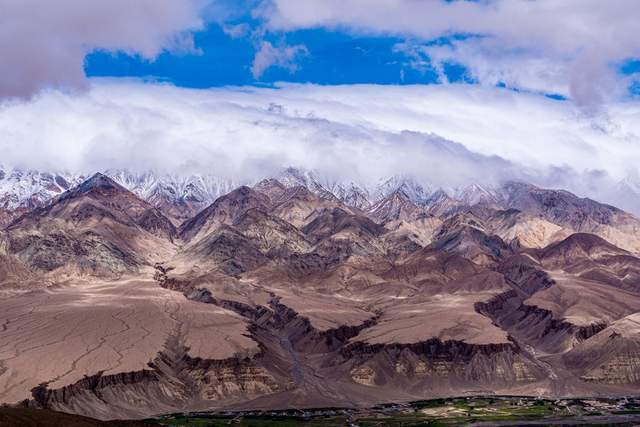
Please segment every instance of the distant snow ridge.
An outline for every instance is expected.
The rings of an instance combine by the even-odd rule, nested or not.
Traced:
[[[476,205],[481,203],[499,205],[502,201],[503,197],[497,189],[476,184],[472,184],[468,186],[455,189],[453,193],[453,199],[460,201],[466,205]]]
[[[168,203],[184,204],[188,203],[202,208],[210,204],[218,198],[236,188],[239,184],[231,180],[211,175],[199,175],[195,174],[182,176],[175,174],[160,174],[153,172],[136,173],[121,169],[104,171],[104,174],[145,200],[153,204],[162,205]],[[8,210],[14,210],[22,208],[30,209],[44,204],[54,197],[86,180],[86,175],[63,172],[43,172],[31,170],[22,170],[18,168],[8,168],[0,166],[0,208]]]
[[[404,193],[409,199],[412,202],[419,206],[425,206],[430,196],[434,192],[431,187],[419,183],[410,177],[395,176],[382,181],[375,189],[373,193],[375,203],[385,198],[398,191]]]
[[[140,197],[154,204],[165,202],[183,203],[185,202],[208,205],[221,196],[237,188],[240,184],[231,180],[211,175],[203,175],[195,174],[182,176],[175,174],[158,174],[153,172],[135,173],[125,170],[107,170],[105,174]]]
[[[68,173],[56,173],[42,172],[31,170],[23,170],[16,168],[9,168],[0,166],[0,208],[10,210],[15,210],[23,208],[27,209],[31,209],[42,205],[52,198],[77,185],[84,180],[84,176]]]
[[[420,182],[408,176],[395,176],[383,179],[373,185],[367,185],[351,180],[339,181],[313,171],[290,167],[283,170],[274,177],[286,187],[303,186],[319,196],[327,199],[336,198],[351,207],[367,212],[375,207],[380,208],[381,202],[399,192],[406,196],[412,203],[430,213],[438,215],[466,206],[484,205],[498,208],[508,206],[509,186],[491,187],[477,183],[457,188],[439,188],[427,182]],[[178,221],[190,217],[216,200],[241,185],[252,185],[252,182],[239,182],[211,174],[171,174],[148,171],[139,173],[121,169],[112,169],[103,173],[143,199],[167,212]],[[88,175],[77,173],[28,170],[0,166],[0,209],[11,211],[25,210],[41,206],[54,197],[84,181]],[[630,176],[619,182],[617,198],[626,200],[619,206],[632,212],[640,212],[640,176]]]
[[[375,186],[366,186],[353,181],[341,182],[325,178],[315,172],[289,167],[275,178],[288,187],[292,187],[300,185],[305,187],[314,193],[321,196],[327,191],[349,206],[364,210],[368,210],[374,205],[397,191],[401,191],[407,195],[412,202],[420,206],[424,206],[432,192],[431,187],[421,184],[409,177],[397,176],[383,179]]]
[[[145,200],[159,207],[170,205],[190,206],[184,210],[191,214],[207,206],[221,196],[228,193],[240,185],[249,183],[239,182],[213,175],[195,174],[184,175],[161,173],[150,171],[138,173],[122,169],[111,169],[103,172],[107,176]],[[428,185],[419,183],[409,177],[393,177],[381,180],[377,185],[368,187],[353,181],[341,182],[324,177],[315,172],[291,167],[284,170],[275,177],[286,187],[303,186],[319,196],[329,198],[335,197],[349,206],[366,211],[394,193],[399,191],[406,195],[410,201],[421,207],[427,207],[437,200],[433,198],[439,193]],[[81,183],[86,177],[82,174],[34,171],[0,167],[0,208],[11,210],[22,208],[30,209],[45,204],[48,200]],[[497,198],[496,193],[478,185],[459,190],[455,194],[451,191],[442,194],[448,199],[447,206],[454,204],[453,199],[472,202]]]

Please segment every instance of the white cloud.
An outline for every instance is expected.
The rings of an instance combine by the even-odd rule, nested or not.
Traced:
[[[314,169],[337,179],[352,179],[368,183],[396,174],[410,175],[435,185],[454,186],[476,182],[494,184],[506,179],[523,178],[545,185],[565,188],[615,203],[621,200],[611,189],[626,176],[637,176],[640,159],[640,104],[633,102],[611,104],[608,117],[583,116],[571,103],[550,100],[545,97],[493,88],[474,87],[466,85],[398,86],[355,85],[345,86],[286,85],[276,89],[250,87],[197,90],[127,81],[93,80],[90,91],[76,96],[48,90],[28,102],[6,102],[0,109],[0,148],[2,163],[33,168],[90,172],[109,168],[160,169],[171,172],[207,172],[243,181],[260,178],[288,165]]]
[[[593,110],[603,102],[614,100],[625,90],[629,81],[616,75],[613,65],[632,57],[640,57],[640,40],[637,36],[637,18],[640,14],[640,2],[633,0],[619,0],[612,2],[597,0],[492,0],[473,2],[469,1],[361,0],[265,0],[257,12],[266,19],[269,29],[282,31],[320,27],[346,29],[357,32],[388,34],[428,40],[459,34],[471,34],[480,36],[455,41],[449,46],[424,45],[424,52],[433,56],[436,61],[455,61],[468,66],[474,77],[485,83],[492,84],[501,81],[520,88],[548,93],[554,92],[569,96],[585,109]]]
[[[246,23],[242,23],[240,24],[222,24],[222,27],[225,34],[234,39],[242,38],[246,36],[250,33],[251,29],[250,25]]]
[[[254,78],[259,79],[268,68],[277,67],[287,69],[290,73],[294,73],[298,69],[297,61],[300,57],[308,54],[307,48],[303,45],[281,45],[275,46],[269,41],[263,40],[259,42],[259,48],[254,58],[251,69]]]
[[[87,53],[97,49],[113,52],[119,51],[139,55],[145,59],[152,60],[163,50],[194,50],[193,41],[189,33],[202,27],[202,22],[199,15],[205,4],[204,0],[64,0],[49,1],[33,0],[1,0],[0,8],[0,97],[29,96],[41,89],[49,87],[70,88],[84,88],[87,84],[84,74],[84,58]]]

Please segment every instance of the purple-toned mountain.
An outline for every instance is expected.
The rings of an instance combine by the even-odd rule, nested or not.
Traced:
[[[48,204],[28,212],[11,222],[6,229],[8,251],[29,266],[40,271],[50,272],[60,270],[84,273],[107,274],[134,271],[142,265],[153,265],[154,261],[162,260],[171,251],[172,241],[176,231],[172,223],[155,208],[99,172],[86,181],[51,200]]]
[[[473,186],[463,190],[430,192],[405,178],[385,181],[382,193],[360,189],[356,198],[312,174],[290,169],[281,180],[270,178],[225,192],[207,205],[183,205],[183,194],[154,184],[148,200],[101,173],[14,217],[0,233],[0,341],[6,345],[0,356],[0,402],[44,407],[101,418],[142,418],[163,413],[229,408],[324,407],[349,403],[354,406],[478,392],[543,396],[629,395],[639,387],[637,315],[640,310],[639,219],[619,209],[563,191],[542,189],[523,183],[508,183],[497,189]]]

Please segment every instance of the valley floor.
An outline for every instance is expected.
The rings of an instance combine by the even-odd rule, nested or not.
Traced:
[[[165,347],[172,337],[180,339],[194,357],[224,359],[243,352],[250,355],[257,351],[255,342],[246,337],[246,322],[239,316],[224,309],[187,300],[182,294],[161,288],[151,279],[126,279],[114,281],[74,279],[48,288],[13,294],[0,299],[0,402],[15,402],[32,398],[32,388],[44,384],[52,390],[74,383],[99,372],[105,375],[133,372],[148,369],[148,363]]]

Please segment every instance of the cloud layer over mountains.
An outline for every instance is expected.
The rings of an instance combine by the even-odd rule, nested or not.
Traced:
[[[279,88],[230,88],[194,90],[130,81],[97,80],[87,93],[71,95],[53,91],[45,92],[28,102],[5,102],[0,111],[0,146],[5,164],[47,170],[91,171],[122,167],[137,170],[155,169],[175,173],[204,172],[244,181],[261,178],[289,165],[315,170],[334,179],[371,183],[392,175],[408,175],[437,186],[453,187],[472,183],[496,184],[507,179],[525,179],[544,186],[563,187],[585,195],[617,203],[611,189],[626,178],[637,179],[640,160],[640,108],[637,104],[611,105],[607,116],[585,117],[570,103],[501,89],[452,85],[399,87],[389,86],[343,86],[285,85]]]

